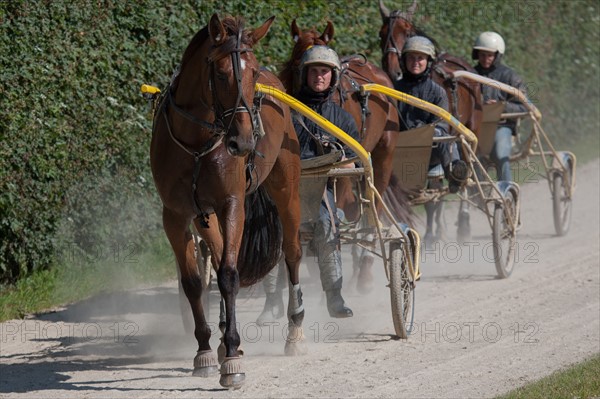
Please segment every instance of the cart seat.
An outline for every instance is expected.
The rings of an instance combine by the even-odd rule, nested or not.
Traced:
[[[433,141],[434,129],[434,125],[430,124],[406,131],[399,132],[393,162],[393,173],[399,179],[402,186],[407,190],[417,192],[422,190],[426,187]]]
[[[498,102],[493,104],[483,104],[483,112],[482,123],[479,134],[478,143],[478,156],[490,156],[494,144],[496,131],[497,131],[498,123],[505,107],[505,102]]]

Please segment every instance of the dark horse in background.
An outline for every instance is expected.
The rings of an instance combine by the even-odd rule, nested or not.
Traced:
[[[298,186],[300,170],[299,147],[288,107],[267,96],[257,95],[255,88],[256,81],[284,90],[276,75],[261,70],[252,48],[268,31],[274,16],[256,29],[244,29],[244,19],[227,16],[222,20],[215,14],[208,25],[195,35],[184,52],[179,72],[165,92],[155,114],[150,156],[152,173],[163,205],[163,219],[164,229],[175,255],[183,289],[190,303],[194,320],[198,351],[194,359],[194,375],[206,377],[217,372],[220,363],[220,384],[228,388],[239,388],[246,378],[241,362],[240,337],[236,325],[236,298],[239,288],[256,283],[276,265],[283,250],[290,278],[290,302],[288,307],[289,331],[285,353],[295,354],[302,336],[301,326],[304,314],[299,283],[299,267],[301,256],[299,237],[300,209]],[[193,222],[211,251],[220,292],[224,301],[224,332],[217,360],[209,344],[211,332],[206,320],[201,298],[203,284],[197,267],[194,243],[190,229]]]
[[[483,101],[479,84],[453,79],[452,72],[460,70],[477,73],[466,60],[444,53],[440,53],[434,63],[432,69],[432,79],[446,90],[449,99],[450,113],[478,136],[483,116],[482,111]],[[406,11],[396,10],[391,12],[387,9],[382,0],[379,0],[379,8],[383,23],[379,33],[382,52],[382,67],[394,81],[402,78],[402,71],[400,65],[401,51],[407,39],[416,35],[429,37],[412,23],[412,19],[417,7],[416,0]],[[427,216],[427,230],[424,239],[430,243],[438,239],[443,239],[445,234],[445,227],[442,218],[443,202],[425,204]],[[461,222],[459,218],[458,233],[459,239],[465,226],[461,226]],[[434,237],[433,233],[433,225],[434,213],[437,224],[437,230]]]
[[[412,225],[412,216],[407,195],[394,181],[390,186],[393,155],[398,137],[399,119],[395,101],[382,94],[374,93],[364,97],[360,93],[360,84],[375,83],[393,88],[392,82],[384,71],[360,55],[341,57],[342,68],[340,82],[334,96],[334,100],[353,116],[361,136],[360,143],[372,156],[374,175],[374,185],[381,194],[387,193],[386,198],[397,220]],[[298,81],[299,75],[298,69],[302,55],[312,45],[327,45],[333,39],[334,31],[333,24],[328,20],[325,30],[320,34],[315,28],[301,30],[294,19],[291,26],[291,34],[295,44],[290,58],[285,64],[279,76],[289,95],[295,96],[301,85]],[[353,193],[351,184],[348,180],[338,179],[337,192],[337,206],[345,210],[348,220],[355,220],[357,201]],[[359,291],[368,292],[372,287],[371,267],[374,259],[366,250],[361,257],[357,281]]]

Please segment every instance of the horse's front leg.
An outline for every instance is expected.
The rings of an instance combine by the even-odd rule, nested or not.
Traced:
[[[242,238],[245,216],[243,195],[241,200],[230,199],[223,209],[222,214],[219,218],[223,236],[223,250],[220,264],[217,274],[218,285],[225,307],[225,329],[223,337],[223,341],[225,356],[221,364],[221,373],[220,384],[225,387],[237,389],[241,387],[245,379],[245,374],[242,370],[241,354],[238,349],[240,345],[240,338],[236,324],[236,297],[239,291],[240,282],[237,267],[237,260]]]
[[[201,299],[202,291],[202,283],[195,257],[195,247],[189,227],[190,220],[163,207],[163,223],[165,231],[175,255],[179,272],[181,285],[191,306],[195,326],[194,333],[198,343],[198,351],[194,359],[194,376],[206,377],[217,372],[217,360],[212,351],[209,342],[211,334],[211,330],[206,321]]]

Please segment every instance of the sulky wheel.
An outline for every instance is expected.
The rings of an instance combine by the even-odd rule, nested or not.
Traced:
[[[571,220],[572,199],[569,195],[569,183],[562,173],[556,172],[553,178],[552,191],[553,207],[554,223],[556,232],[558,236],[562,236],[566,235],[569,229]]]
[[[414,316],[414,282],[412,277],[409,272],[405,259],[405,254],[403,248],[403,244],[399,241],[392,241],[390,244],[390,280],[389,284],[391,293],[391,300],[392,314],[396,336],[402,339],[407,339],[412,329],[412,325]]]
[[[511,191],[507,191],[504,197],[504,201],[496,204],[493,216],[493,229],[492,233],[493,243],[493,250],[496,268],[499,278],[505,278],[509,277],[513,270],[515,257],[516,229],[518,220],[516,199],[515,194]]]

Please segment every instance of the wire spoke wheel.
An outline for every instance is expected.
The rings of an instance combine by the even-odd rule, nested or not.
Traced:
[[[517,217],[516,212],[516,199],[513,193],[510,191],[506,193],[505,201],[496,205],[493,216],[493,229],[492,233],[493,243],[493,248],[496,270],[500,278],[506,278],[510,276],[514,268]]]
[[[403,245],[400,241],[392,241],[390,244],[390,287],[392,314],[396,336],[402,339],[407,339],[412,329],[414,317],[414,282],[407,267]]]
[[[555,173],[553,180],[553,210],[555,230],[558,236],[562,236],[566,235],[570,228],[572,205],[572,201],[568,194],[569,192],[564,177],[561,173]]]

